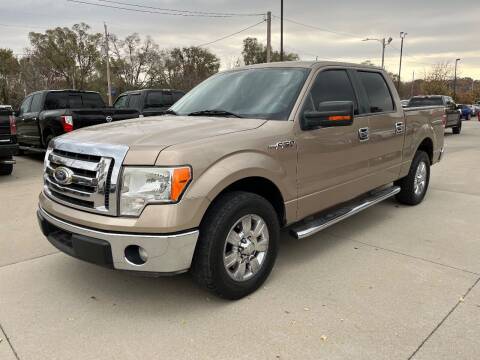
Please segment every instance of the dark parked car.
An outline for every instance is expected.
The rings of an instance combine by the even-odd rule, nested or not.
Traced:
[[[27,96],[23,102],[17,114],[17,137],[21,149],[45,149],[52,138],[83,127],[138,117],[140,113],[133,109],[115,109],[106,105],[98,92],[70,90],[46,90],[33,93]]]
[[[470,106],[471,105],[461,104],[457,104],[457,107],[460,111],[461,109],[461,119],[468,120],[470,120],[473,115],[474,117],[472,109]]]
[[[450,96],[438,95],[426,95],[424,96],[416,96],[410,99],[408,106],[409,108],[414,107],[437,106],[443,106],[445,109],[445,113],[443,119],[444,124],[446,128],[452,128],[453,134],[460,134],[462,126],[461,116],[454,101]]]
[[[116,100],[113,106],[117,109],[134,109],[139,111],[140,115],[145,117],[158,115],[162,115],[185,94],[183,91],[176,90],[156,89],[145,89],[141,90],[129,91],[121,94]]]
[[[18,147],[16,139],[16,126],[15,122],[14,113],[11,106],[4,106],[0,105],[0,175],[10,175],[13,170],[13,165],[16,163],[12,156],[17,153]]]

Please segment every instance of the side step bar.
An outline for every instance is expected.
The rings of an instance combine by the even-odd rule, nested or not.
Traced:
[[[399,193],[401,189],[397,186],[392,187],[369,193],[366,197],[352,201],[339,208],[337,208],[330,212],[324,213],[310,221],[300,223],[292,227],[290,231],[292,235],[298,239],[303,239],[325,229],[370,207]]]
[[[46,151],[46,150],[42,148],[38,148],[25,146],[19,146],[19,149],[24,151],[26,152],[41,153],[45,153]]]

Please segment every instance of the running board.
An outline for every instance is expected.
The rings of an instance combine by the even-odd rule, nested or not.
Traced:
[[[399,193],[401,189],[397,186],[392,187],[369,193],[366,197],[352,201],[339,208],[337,208],[330,212],[324,213],[310,221],[300,223],[292,227],[290,231],[292,235],[298,239],[303,239],[327,228],[364,210],[395,195]]]
[[[25,146],[19,146],[19,149],[24,151],[26,152],[41,153],[45,153],[46,151],[46,150],[42,148],[38,148]]]

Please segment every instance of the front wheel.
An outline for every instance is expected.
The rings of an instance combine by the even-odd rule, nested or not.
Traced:
[[[423,151],[417,151],[412,162],[408,175],[395,183],[401,187],[401,191],[396,195],[396,199],[401,203],[409,205],[416,205],[422,202],[426,194],[428,188],[430,176],[430,160],[427,154]]]
[[[252,193],[242,192],[233,192],[223,195],[212,205],[201,224],[200,231],[200,236],[194,256],[191,272],[196,281],[201,285],[221,297],[229,299],[239,299],[255,291],[267,278],[273,267],[277,253],[280,226],[276,211],[270,203],[262,197]]]

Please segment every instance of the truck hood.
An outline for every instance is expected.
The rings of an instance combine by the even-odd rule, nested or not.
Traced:
[[[126,160],[128,162],[129,157],[136,158],[141,154],[142,161],[145,165],[154,163],[159,153],[164,149],[173,145],[257,128],[263,125],[267,120],[258,119],[185,116],[160,116],[156,117],[141,118],[115,122],[80,129],[68,134],[61,136],[61,141],[80,143],[128,146],[129,150]],[[133,154],[138,151],[137,157]]]

